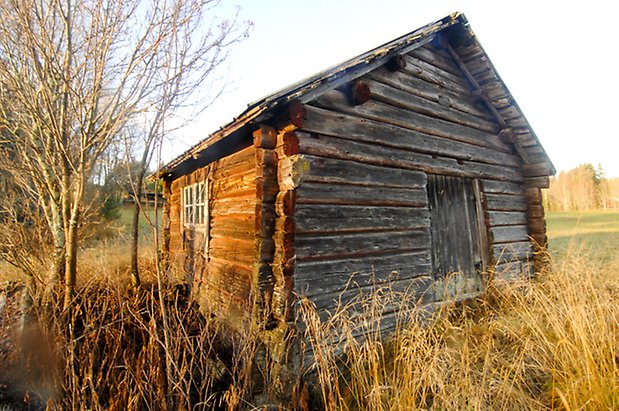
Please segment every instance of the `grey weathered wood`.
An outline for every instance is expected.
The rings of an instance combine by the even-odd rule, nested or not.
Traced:
[[[506,226],[492,227],[490,230],[492,238],[494,244],[503,243],[511,243],[515,242],[526,241],[529,237],[528,227],[525,225],[518,225],[516,226]]]
[[[527,216],[526,212],[522,211],[511,212],[495,211],[488,211],[488,220],[491,226],[512,225],[523,225],[527,223]]]
[[[442,69],[455,75],[462,75],[461,71],[451,59],[443,55],[435,49],[431,47],[423,47],[414,50],[407,54],[411,56]]]
[[[414,253],[376,256],[357,259],[297,263],[295,270],[295,289],[298,294],[312,296],[335,292],[351,285],[355,287],[371,285],[378,285],[431,274],[431,266],[428,251]]]
[[[372,80],[365,81],[369,87],[372,98],[390,105],[417,112],[426,115],[474,128],[494,134],[498,134],[499,128],[496,123],[450,108],[450,102],[440,103],[399,90],[397,88]]]
[[[367,77],[396,88],[413,95],[425,98],[435,102],[439,102],[443,100],[449,101],[451,107],[462,112],[471,114],[487,120],[493,120],[490,114],[486,111],[474,100],[472,96],[465,96],[445,89],[439,86],[400,72],[392,73],[382,69],[379,69],[367,74]]]
[[[391,250],[398,250],[405,251],[410,250],[427,249],[430,239],[429,229],[424,230],[375,232],[366,232],[349,234],[321,235],[297,235],[295,239],[295,248],[298,260],[323,258],[327,256],[341,256],[366,255],[370,253],[379,253]]]
[[[405,188],[401,187],[395,188],[380,185],[374,186],[365,186],[342,184],[337,184],[304,182],[296,190],[296,199],[298,204],[331,204],[354,205],[375,205],[398,206],[422,207],[427,205],[427,195],[425,189],[413,188]]]
[[[518,242],[494,245],[493,248],[493,252],[495,264],[499,264],[512,261],[527,260],[532,260],[533,256],[533,249],[530,241],[521,241],[523,242]]]
[[[428,276],[422,276],[418,277],[381,285],[372,285],[360,287],[356,286],[350,288],[316,296],[311,300],[315,305],[317,310],[328,309],[332,311],[338,304],[342,306],[351,303],[351,301],[357,301],[361,302],[364,297],[367,298],[374,294],[379,290],[387,293],[391,293],[391,297],[397,297],[398,293],[404,294],[408,294],[410,304],[417,303],[422,304],[433,300],[433,296],[431,288],[433,281],[432,277]],[[387,300],[383,306],[385,310],[393,311],[394,306],[401,306],[404,301],[400,298],[391,301]]]
[[[503,194],[508,194],[521,195],[524,193],[524,189],[521,184],[504,181],[490,180],[481,180],[482,187],[482,191],[486,193]]]
[[[407,66],[403,71],[427,81],[441,86],[465,95],[470,94],[470,90],[468,86],[467,81],[461,74],[454,74],[439,67],[438,66],[419,59],[410,55],[405,56]]]
[[[487,210],[504,211],[526,211],[528,204],[526,197],[519,195],[488,194],[485,194],[485,202]]]
[[[475,161],[465,161],[396,149],[386,146],[354,141],[318,134],[305,134],[297,132],[299,136],[299,151],[316,156],[323,157],[336,158],[381,166],[400,168],[414,170],[421,170],[432,173],[475,177],[479,176],[512,179],[522,178],[515,167],[510,167],[501,165],[480,163]]]
[[[349,257],[341,259],[323,259],[311,261],[298,261],[295,268],[295,278],[311,281],[329,277],[338,277],[326,281],[343,281],[342,285],[348,282],[350,276],[364,275],[380,279],[388,278],[397,279],[398,275],[392,275],[392,271],[401,270],[400,276],[411,276],[416,273],[429,274],[429,272],[420,271],[415,267],[430,269],[430,253],[429,248],[424,250],[402,252],[398,251],[359,257]]]
[[[425,187],[426,177],[423,172],[390,167],[384,167],[359,163],[360,162],[305,155],[298,155],[280,160],[280,184],[286,184],[294,188],[305,182],[340,183],[370,186],[382,185],[388,187],[400,187],[404,188],[415,187]]]
[[[510,149],[494,134],[411,111],[402,109],[371,100],[360,106],[350,106],[344,94],[337,90],[333,90],[324,94],[312,101],[312,104],[325,109],[329,109],[401,127],[476,145],[495,149],[509,154]]]
[[[427,157],[419,156],[428,159],[427,155],[434,155],[442,158],[449,157],[470,161],[506,166],[519,167],[521,162],[517,157],[494,149],[452,140],[415,131],[354,116],[308,106],[308,118],[305,123],[303,130],[327,136],[335,136],[350,140],[369,143],[391,148],[396,148],[410,152],[425,153]],[[305,144],[307,150],[319,151],[321,146],[316,146],[317,142],[307,141],[300,141],[301,145]],[[304,135],[300,134],[299,141]],[[329,146],[322,149],[328,150]]]
[[[373,206],[325,205],[297,204],[295,217],[297,234],[316,232],[357,231],[399,229],[428,228],[430,224],[428,211],[424,208]]]

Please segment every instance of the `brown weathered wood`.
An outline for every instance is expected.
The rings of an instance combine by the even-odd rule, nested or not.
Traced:
[[[429,229],[417,230],[397,232],[392,231],[386,232],[365,232],[356,234],[330,235],[297,235],[295,241],[295,250],[299,260],[331,256],[362,255],[370,253],[380,253],[391,250],[402,250],[427,249],[430,240]]]
[[[301,128],[307,115],[306,109],[304,104],[297,100],[293,100],[289,105],[288,112],[290,123],[299,128]]]
[[[296,200],[297,194],[295,190],[291,190],[287,191],[281,191],[278,195],[275,204],[275,208],[278,216],[292,216],[295,214]]]
[[[297,223],[297,234],[328,232],[350,232],[374,230],[429,228],[430,224],[428,210],[424,208],[392,207],[380,206],[376,207],[339,205],[323,205],[297,204],[295,216]]]
[[[212,201],[212,216],[235,214],[242,214],[253,213],[256,202],[255,193],[251,193],[246,196],[240,197],[230,197],[217,199]]]
[[[355,82],[352,86],[352,101],[354,105],[361,105],[369,101],[371,95],[371,91],[369,85],[364,81],[359,80]]]
[[[427,206],[427,195],[425,189],[413,188],[410,189],[401,187],[397,188],[385,187],[381,185],[375,186],[365,186],[341,184],[318,183],[306,182],[296,189],[298,203],[309,204],[324,204],[394,206],[423,207]]]
[[[253,132],[253,143],[255,148],[273,149],[276,147],[277,141],[277,134],[276,130],[271,127],[261,126]]]

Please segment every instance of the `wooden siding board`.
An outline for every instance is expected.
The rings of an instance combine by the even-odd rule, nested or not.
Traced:
[[[429,214],[427,209],[423,208],[396,207],[378,206],[317,205],[297,204],[296,211],[296,234],[306,234],[319,232],[354,231],[384,230],[393,229],[397,230],[423,228],[429,226]]]
[[[404,250],[425,249],[429,243],[429,229],[421,230],[353,233],[338,235],[297,235],[295,239],[295,248],[298,260],[324,258],[328,256],[344,256],[349,255],[378,253],[390,250]]]
[[[299,186],[296,191],[297,195],[296,199],[298,204],[366,205],[383,206],[422,207],[427,206],[427,196],[424,189],[408,188],[400,187],[396,188],[379,185],[371,186],[364,186],[344,184],[331,184],[306,182]]]

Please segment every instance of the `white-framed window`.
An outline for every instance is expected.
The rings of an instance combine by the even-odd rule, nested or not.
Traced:
[[[206,209],[206,197],[207,195],[204,181],[183,187],[183,221],[184,225],[201,225],[205,223]]]

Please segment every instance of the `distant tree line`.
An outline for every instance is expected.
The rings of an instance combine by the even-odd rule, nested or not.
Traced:
[[[550,186],[546,193],[546,209],[550,211],[576,211],[599,210],[614,210],[619,209],[619,178],[606,179],[602,166],[595,167],[588,162],[568,171],[563,171],[551,178]]]

